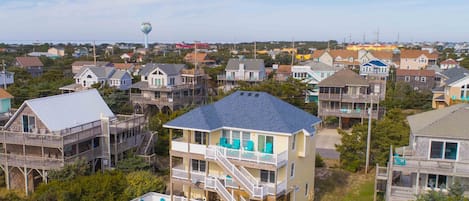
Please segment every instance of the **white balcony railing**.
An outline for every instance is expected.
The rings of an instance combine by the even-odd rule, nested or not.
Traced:
[[[189,144],[178,139],[172,141],[172,146],[171,150],[181,152],[189,152],[189,148],[191,153],[204,155],[207,153],[206,149],[219,149],[223,156],[227,158],[232,159],[257,163],[272,164],[270,165],[280,166],[285,165],[288,159],[287,152],[288,151],[284,151],[278,154],[274,154],[258,152],[248,151],[241,149],[234,149],[217,146],[215,145],[210,145],[208,148],[206,145],[194,144]]]

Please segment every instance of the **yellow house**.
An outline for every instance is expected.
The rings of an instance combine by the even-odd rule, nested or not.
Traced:
[[[312,200],[314,195],[315,138],[316,126],[321,122],[318,118],[283,101],[264,92],[238,91],[217,102],[197,108],[167,123],[163,126],[170,129],[170,163],[171,171],[170,188],[171,200],[180,199],[179,195],[189,199],[208,200],[223,200],[227,201],[244,200],[294,200],[301,201]]]
[[[374,44],[361,44],[357,45],[349,45],[345,48],[348,50],[358,51],[364,49],[362,50],[373,51],[392,51],[398,48],[396,45],[375,44]]]
[[[312,54],[296,54],[295,57],[297,60],[303,61],[310,60],[312,58]]]
[[[459,67],[455,67],[457,68],[452,68],[444,71],[440,73],[441,82],[440,86],[436,87],[432,90],[433,94],[432,104],[432,108],[437,109],[446,107],[455,104],[463,102],[469,102],[469,70]]]

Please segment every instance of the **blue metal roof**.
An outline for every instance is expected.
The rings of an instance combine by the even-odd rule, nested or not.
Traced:
[[[217,102],[199,107],[165,124],[164,127],[171,128],[179,128],[210,131],[215,130],[225,127],[237,128],[271,132],[286,133],[294,133],[304,129],[312,134],[315,131],[313,125],[319,123],[320,119],[300,109],[265,92],[243,91],[238,91]]]
[[[379,60],[370,60],[372,61],[367,62],[373,64],[375,66],[381,67],[385,67],[388,65]]]

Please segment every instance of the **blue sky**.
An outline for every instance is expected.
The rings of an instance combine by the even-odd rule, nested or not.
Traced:
[[[149,42],[178,42],[182,41],[229,42],[282,40],[326,40],[330,39],[342,41],[351,37],[352,41],[361,42],[365,34],[367,42],[376,40],[376,30],[380,29],[380,39],[384,41],[395,41],[399,32],[401,41],[469,41],[469,1],[464,0],[322,0],[0,0],[0,42],[23,41],[38,41],[42,42],[51,41],[67,42],[80,41],[93,41],[110,42],[119,41],[136,42],[143,41],[143,36],[139,29],[141,22],[148,21],[154,26],[149,36]]]

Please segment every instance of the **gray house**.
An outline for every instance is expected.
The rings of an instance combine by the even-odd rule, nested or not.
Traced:
[[[469,192],[469,135],[466,123],[469,118],[469,104],[459,104],[445,108],[422,113],[407,117],[411,129],[410,134],[409,146],[397,148],[394,154],[390,154],[390,159],[387,167],[377,167],[377,179],[378,186],[382,186],[381,190],[386,192],[386,200],[410,200],[415,199],[415,195],[421,194],[433,189],[447,191],[456,181],[463,185],[466,196]]]
[[[238,81],[243,81],[252,84],[260,82],[266,79],[266,74],[265,67],[263,59],[248,59],[240,58],[238,59],[230,59],[227,64],[225,71],[225,74],[220,75],[219,74],[217,78],[219,86],[223,86],[224,90],[230,90],[238,85]]]

